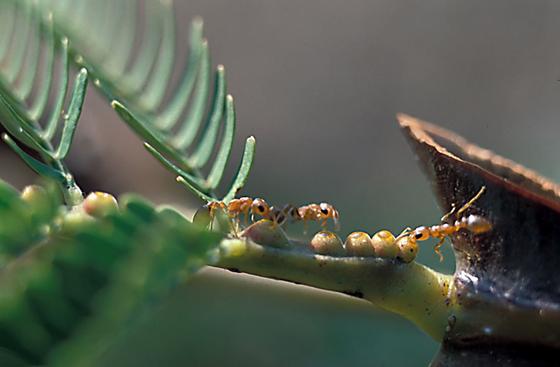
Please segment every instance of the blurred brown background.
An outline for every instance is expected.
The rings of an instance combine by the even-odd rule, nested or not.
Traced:
[[[350,0],[344,1],[186,0],[176,2],[180,49],[185,49],[190,19],[199,14],[204,18],[214,64],[225,64],[230,91],[236,99],[238,122],[236,151],[229,172],[236,170],[243,141],[248,134],[257,136],[257,154],[254,168],[243,194],[265,197],[271,203],[329,201],[341,211],[342,235],[357,229],[372,232],[385,228],[398,233],[403,227],[434,223],[441,215],[429,187],[395,122],[396,112],[405,112],[452,129],[470,140],[560,181],[559,149],[560,125],[560,1],[456,1]],[[286,284],[207,270],[179,290],[107,357],[106,364],[135,365],[185,365],[185,360],[196,366],[235,365],[276,366],[362,366],[427,365],[438,345],[406,321],[370,307],[364,302]],[[194,207],[200,204],[144,151],[141,143],[120,121],[94,88],[90,88],[70,163],[84,189],[140,193],[154,201]],[[0,149],[1,177],[20,187],[34,181],[34,177],[5,146]],[[452,254],[447,250],[443,265],[427,245],[419,254],[420,261],[445,271],[453,271]]]

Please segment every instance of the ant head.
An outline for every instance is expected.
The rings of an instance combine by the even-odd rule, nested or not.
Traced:
[[[255,198],[257,199],[254,199],[251,205],[251,209],[253,214],[257,214],[264,217],[268,215],[270,211],[270,208],[266,201],[260,198]]]
[[[428,228],[423,226],[415,229],[410,235],[410,237],[416,241],[422,241],[426,240],[430,237],[430,233]]]
[[[334,212],[336,212],[332,205],[326,203],[322,203],[319,205],[319,209],[318,214],[321,219],[333,218],[334,220]]]

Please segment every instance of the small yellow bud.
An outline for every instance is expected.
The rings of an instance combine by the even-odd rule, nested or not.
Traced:
[[[401,260],[406,263],[410,263],[415,259],[418,252],[418,245],[414,241],[410,241],[408,235],[400,238],[396,241],[399,251],[397,257]]]
[[[241,234],[242,237],[250,238],[254,242],[262,246],[265,246],[281,248],[287,248],[291,247],[290,242],[285,233],[280,226],[269,220],[263,219],[247,227]]]
[[[341,256],[345,254],[345,253],[341,239],[335,233],[328,231],[319,231],[311,240],[310,244],[314,252],[319,254],[337,256]]]
[[[25,186],[21,194],[21,197],[25,202],[30,203],[41,203],[47,201],[47,192],[43,187],[36,185]]]
[[[395,243],[395,239],[394,235],[390,232],[386,230],[383,230],[378,232],[372,236],[372,243],[375,250],[375,255],[379,257],[392,259],[397,257],[399,251],[398,247]]]
[[[93,192],[88,195],[84,201],[83,206],[84,211],[91,216],[98,218],[100,218],[118,209],[118,205],[117,201],[113,195],[107,193],[101,192]]]
[[[357,256],[375,256],[375,251],[370,236],[364,232],[354,232],[347,236],[344,246],[348,255]]]

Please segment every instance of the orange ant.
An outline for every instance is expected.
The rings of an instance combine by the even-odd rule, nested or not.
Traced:
[[[251,213],[252,220],[254,220],[254,216],[257,215],[263,218],[268,219],[280,225],[285,221],[285,215],[283,212],[272,207],[263,199],[259,198],[241,197],[230,201],[227,205],[222,202],[212,202],[208,204],[211,210],[215,210],[218,208],[224,210],[230,218],[236,218],[243,214],[245,217],[245,222],[248,222],[249,213]]]
[[[243,197],[231,200],[228,204],[226,208],[227,212],[230,217],[236,217],[242,214],[246,215],[245,216],[245,223],[249,222],[248,221],[248,215],[252,207],[253,199],[248,197]]]
[[[455,217],[457,218],[452,224],[444,223],[429,227],[421,226],[413,230],[410,228],[405,229],[397,238],[397,240],[407,236],[410,245],[415,245],[417,241],[424,241],[433,238],[439,239],[438,243],[434,246],[434,251],[439,255],[440,261],[444,261],[440,249],[446,238],[462,229],[468,230],[474,234],[479,234],[489,231],[492,227],[491,223],[484,218],[476,215],[470,215],[466,217],[462,217],[463,213],[474,204],[474,202],[480,198],[487,188],[483,186],[476,195],[458,210]],[[452,205],[451,211],[443,216],[441,221],[445,222],[449,217],[455,213],[456,205]]]
[[[335,224],[335,228],[338,229],[339,212],[331,205],[326,203],[305,205],[297,208],[289,204],[280,209],[270,206],[264,199],[258,198],[243,197],[231,200],[228,204],[218,201],[209,202],[206,206],[210,212],[210,218],[214,218],[216,211],[221,210],[226,213],[231,218],[237,219],[240,215],[245,215],[245,223],[248,223],[249,212],[251,216],[253,222],[256,215],[272,221],[274,225],[283,225],[289,217],[293,221],[303,220],[305,225],[310,220],[320,222],[322,227],[326,227],[327,220],[331,218]]]
[[[263,199],[257,198],[241,197],[243,198],[233,199],[227,204],[220,201],[215,201],[209,202],[206,206],[210,211],[211,216],[213,216],[217,210],[222,210],[227,213],[230,218],[235,218],[242,214],[246,215],[246,222],[249,212],[253,215],[257,214],[263,217],[267,217],[270,211],[270,207]]]
[[[326,227],[327,222],[329,218],[332,219],[335,227],[335,231],[339,229],[339,213],[331,204],[325,203],[318,204],[309,204],[301,207],[297,209],[297,214],[296,219],[305,221],[304,222],[305,227],[308,220],[318,221],[322,227]]]

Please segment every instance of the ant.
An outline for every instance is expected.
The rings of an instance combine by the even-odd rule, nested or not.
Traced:
[[[303,220],[306,227],[308,221],[318,221],[323,228],[326,226],[328,219],[332,219],[336,230],[338,230],[340,226],[339,223],[339,213],[331,204],[325,203],[318,204],[310,204],[299,207],[292,215],[297,220]]]
[[[310,204],[297,208],[289,203],[281,209],[269,205],[264,199],[258,198],[243,197],[231,200],[228,204],[218,201],[209,202],[207,206],[210,212],[210,217],[213,218],[217,210],[222,210],[231,218],[237,218],[241,215],[245,215],[245,223],[248,223],[249,213],[251,214],[251,220],[254,221],[254,217],[258,215],[263,218],[272,221],[274,225],[283,225],[289,217],[293,221],[304,221],[304,224],[311,220],[320,222],[322,227],[326,227],[327,220],[331,218],[335,224],[335,228],[339,228],[339,212],[331,205],[326,203],[316,204]]]
[[[446,238],[462,229],[469,231],[474,234],[479,234],[491,230],[492,226],[490,222],[484,218],[477,215],[470,215],[462,218],[462,214],[473,205],[475,201],[479,199],[485,191],[487,187],[483,186],[475,196],[466,203],[457,211],[455,216],[456,220],[452,224],[444,223],[455,213],[456,207],[453,203],[452,208],[450,212],[446,214],[441,218],[442,224],[429,227],[425,226],[420,226],[415,229],[407,228],[397,237],[397,240],[408,236],[408,240],[411,245],[415,245],[417,241],[424,241],[433,238],[439,239],[438,243],[434,246],[434,251],[439,255],[440,261],[443,261],[443,256],[440,249]]]
[[[241,215],[245,215],[245,223],[247,224],[249,217],[249,212],[251,215],[251,220],[254,221],[254,217],[257,215],[265,219],[269,219],[276,225],[282,225],[286,219],[286,214],[282,211],[270,206],[264,199],[258,198],[243,197],[231,200],[228,204],[218,201],[214,201],[210,202],[206,205],[209,209],[210,213],[210,218],[214,218],[216,210],[221,210],[227,214],[230,219],[237,219]]]

